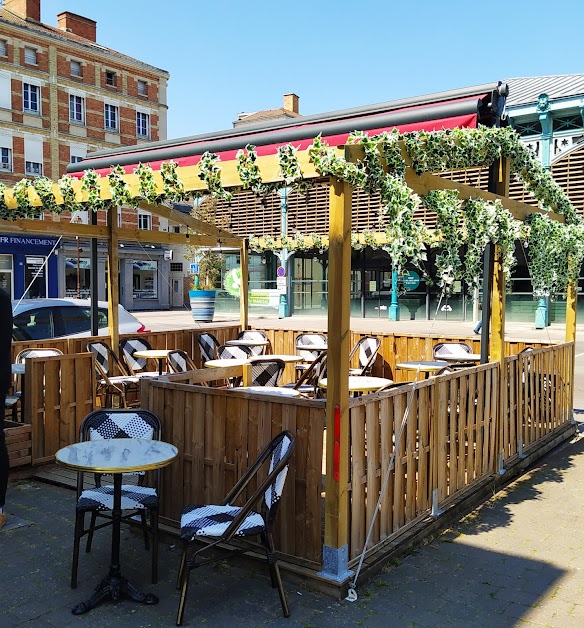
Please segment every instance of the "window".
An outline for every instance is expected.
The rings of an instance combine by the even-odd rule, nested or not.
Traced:
[[[70,163],[78,163],[82,161],[83,161],[84,158],[80,156],[71,155],[70,158]]]
[[[54,337],[52,321],[52,311],[48,308],[31,309],[14,316],[13,325],[13,333],[15,337],[20,340],[40,340]],[[36,296],[31,298],[40,298]]]
[[[171,262],[170,265],[170,271],[173,272],[182,272],[183,270],[183,263],[181,262]]]
[[[70,94],[69,97],[69,117],[70,121],[75,123],[82,124],[84,123],[84,98],[76,95]]]
[[[118,131],[118,107],[110,104],[105,104],[104,112],[105,114],[105,127],[107,130],[111,130]]]
[[[25,63],[33,65],[37,65],[37,52],[34,48],[26,47],[25,46],[24,53],[24,59]]]
[[[138,228],[142,230],[151,230],[152,224],[151,215],[146,213],[138,213]]]
[[[43,172],[43,164],[38,162],[26,161],[25,164],[25,171],[26,175],[38,177],[42,176]]]
[[[82,77],[82,66],[80,62],[79,61],[71,60],[70,65],[70,72],[71,76],[78,77]]]
[[[148,87],[146,82],[138,79],[137,84],[137,89],[138,95],[147,96],[148,94]]]
[[[0,56],[5,57],[7,56],[7,45],[5,40],[0,40]]]
[[[176,233],[180,233],[181,231],[181,229],[180,225],[173,225],[173,232]]]
[[[149,138],[149,115],[141,112],[136,112],[136,133],[138,137]]]
[[[7,148],[0,148],[0,170],[5,171],[12,172],[12,153],[11,149]]]
[[[23,108],[25,112],[34,113],[40,113],[40,89],[38,86],[29,84],[27,83],[23,83]]]
[[[158,299],[157,285],[158,281],[158,261],[133,260],[133,299]]]
[[[106,71],[105,74],[105,82],[107,86],[110,86],[115,87],[116,85],[116,73],[112,71]]]

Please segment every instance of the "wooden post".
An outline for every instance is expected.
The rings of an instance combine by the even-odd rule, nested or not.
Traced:
[[[108,330],[111,340],[111,348],[117,355],[119,340],[119,314],[118,310],[119,298],[119,246],[117,228],[118,215],[117,206],[112,203],[109,207],[107,213],[108,229],[109,233],[108,244],[108,268],[107,272],[108,290]]]
[[[241,247],[240,254],[241,282],[240,287],[240,322],[242,331],[248,329],[248,293],[249,271],[249,263],[248,242],[246,239]]]
[[[565,338],[566,342],[576,342],[577,299],[577,283],[570,283],[567,290],[566,311],[566,323]],[[571,411],[574,405],[575,371],[575,343],[572,351],[571,372],[569,373],[570,391],[570,397],[569,401]]]
[[[325,527],[322,576],[337,581],[343,581],[349,577],[348,562],[348,491],[349,469],[349,393],[348,386],[350,339],[350,282],[351,260],[351,188],[344,182],[331,176],[330,187],[330,201],[328,301],[328,329],[327,392],[326,410],[327,424],[326,436]],[[345,156],[349,161],[349,148]]]

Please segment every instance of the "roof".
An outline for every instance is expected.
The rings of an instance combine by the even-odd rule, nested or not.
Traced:
[[[296,118],[301,117],[301,114],[289,110],[282,107],[280,108],[268,110],[264,110],[252,113],[240,115],[240,118],[234,122],[234,126],[237,126],[276,119],[283,118]]]
[[[169,74],[168,71],[161,69],[132,57],[123,54],[82,37],[71,32],[62,30],[57,27],[34,21],[27,20],[15,14],[7,9],[0,7],[0,23],[5,22],[13,26],[35,32],[38,35],[60,40],[67,43],[81,46],[91,50],[93,54],[97,53],[112,56],[122,61],[133,65],[137,65],[154,72],[165,74],[168,78]]]
[[[567,74],[565,75],[557,75],[511,78],[505,79],[509,86],[509,94],[506,104],[507,108],[537,103],[538,96],[543,93],[549,96],[550,101],[584,95],[584,74]]]

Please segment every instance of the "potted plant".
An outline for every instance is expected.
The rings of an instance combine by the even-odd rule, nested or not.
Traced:
[[[214,316],[216,292],[216,286],[220,281],[225,262],[222,255],[210,248],[190,246],[184,257],[193,261],[197,270],[192,276],[192,289],[189,289],[189,297],[191,309],[194,320],[202,322],[211,322]],[[207,198],[193,208],[192,215],[211,224],[216,224],[216,200],[212,198]]]

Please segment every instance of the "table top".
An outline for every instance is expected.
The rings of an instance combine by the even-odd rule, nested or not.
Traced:
[[[224,345],[231,346],[239,346],[260,347],[269,346],[269,341],[263,340],[233,339],[235,340],[227,340]]]
[[[11,370],[12,374],[22,375],[25,374],[25,364],[23,363],[18,363],[16,364],[12,364],[11,366]]]
[[[324,343],[320,344],[314,344],[308,345],[296,345],[296,351],[315,351],[320,352],[328,350],[328,344]]]
[[[97,439],[73,444],[59,450],[55,455],[56,461],[64,466],[77,470],[107,473],[122,473],[158,469],[171,463],[178,455],[178,450],[174,445],[161,441],[146,439],[117,439]]]
[[[420,361],[400,362],[396,364],[397,368],[420,371],[421,372],[430,372],[437,371],[446,366],[448,366],[448,362],[441,360],[436,361]]]
[[[149,358],[162,359],[166,357],[173,349],[153,349],[151,350],[145,350],[135,351],[133,355],[140,358]]]
[[[236,366],[242,366],[249,363],[248,359],[236,358],[229,359],[219,359],[209,360],[205,362],[204,366],[207,368],[220,368]]]
[[[361,392],[376,391],[389,384],[393,383],[393,380],[378,377],[366,376],[349,376],[349,392]],[[325,389],[327,388],[327,378],[323,378],[318,381],[318,386]]]
[[[250,386],[248,387],[238,387],[229,389],[230,392],[242,391],[261,394],[277,396],[294,397],[298,397],[302,394],[297,390],[290,388],[266,386]]]
[[[443,360],[449,362],[478,362],[481,358],[480,354],[468,353],[463,353],[459,354],[455,354],[440,356],[440,360]]]
[[[268,359],[279,359],[285,362],[300,362],[304,360],[303,356],[298,355],[288,354],[265,354],[267,355],[255,356],[251,356],[248,361],[252,363],[256,360],[261,359],[263,360]]]

